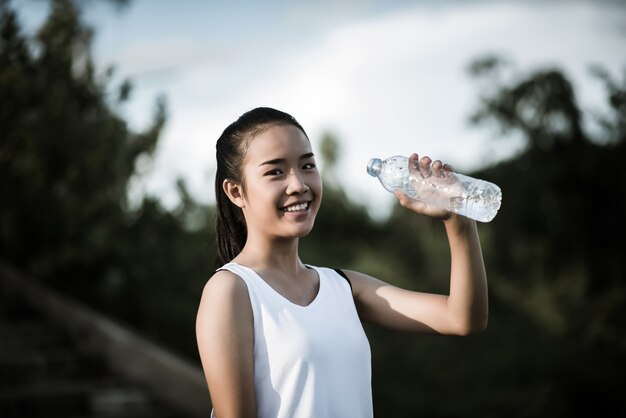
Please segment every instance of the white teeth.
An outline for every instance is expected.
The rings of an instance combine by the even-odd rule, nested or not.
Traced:
[[[307,203],[300,203],[302,204],[298,204],[286,207],[285,209],[284,207],[284,211],[289,212],[301,211],[306,209],[308,205]]]

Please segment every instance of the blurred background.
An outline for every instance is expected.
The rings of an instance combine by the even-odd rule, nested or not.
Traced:
[[[203,416],[208,403],[195,343],[194,320],[201,291],[213,268],[214,143],[224,128],[244,111],[264,104],[293,114],[308,131],[323,172],[326,195],[313,232],[301,242],[301,257],[307,263],[360,270],[407,288],[430,292],[448,292],[449,252],[442,224],[409,214],[364,170],[369,158],[416,152],[449,162],[459,171],[497,183],[503,191],[503,206],[494,221],[479,226],[490,289],[490,324],[483,334],[461,338],[400,334],[366,326],[372,349],[375,416],[385,417],[613,416],[626,413],[623,386],[626,314],[625,247],[623,243],[626,185],[626,4],[621,1],[282,1],[252,2],[113,0],[0,0],[0,417],[55,416]]]

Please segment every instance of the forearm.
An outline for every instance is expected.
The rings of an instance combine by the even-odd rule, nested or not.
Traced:
[[[448,313],[458,326],[460,335],[481,331],[486,327],[488,315],[488,296],[486,275],[476,222],[460,216],[454,215],[444,221],[449,241],[451,256],[450,293],[447,302]]]

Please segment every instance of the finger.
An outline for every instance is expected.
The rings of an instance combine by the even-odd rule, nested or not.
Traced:
[[[412,173],[419,172],[419,157],[417,153],[414,153],[409,156],[408,164],[409,172]],[[421,171],[420,174],[421,176]]]
[[[422,211],[425,205],[424,203],[411,198],[403,192],[396,191],[394,193],[402,207],[418,212]]]
[[[432,167],[433,173],[436,177],[444,177],[445,175],[445,173],[443,171],[443,165],[441,161],[440,160],[436,160],[432,163]]]
[[[394,194],[398,200],[400,204],[404,207],[406,207],[410,204],[411,200],[405,193],[399,191],[395,191]]]
[[[453,177],[454,179],[454,169],[451,165],[447,164],[444,164],[442,173],[444,177],[452,179]]]
[[[431,159],[427,156],[423,156],[419,161],[419,169],[422,176],[426,178],[426,177],[430,177],[432,173],[430,165],[431,163]]]

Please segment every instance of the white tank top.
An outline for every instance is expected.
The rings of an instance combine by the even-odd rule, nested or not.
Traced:
[[[243,278],[247,286],[254,318],[254,375],[258,418],[365,418],[373,416],[371,385],[371,357],[369,344],[356,310],[349,282],[332,269],[312,267],[319,275],[319,290],[315,299],[307,306],[301,306],[291,302],[277,292],[250,268],[233,263],[221,267]]]

